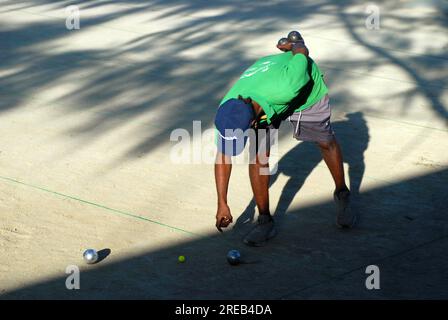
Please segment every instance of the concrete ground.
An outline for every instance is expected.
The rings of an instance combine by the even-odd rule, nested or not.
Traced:
[[[207,299],[448,299],[448,185],[448,72],[447,1],[374,1],[380,12],[380,30],[370,30],[365,27],[367,3],[356,1],[311,1],[275,0],[268,1],[206,0],[92,1],[0,0],[0,298],[65,299],[90,298]],[[240,242],[255,214],[245,165],[236,165],[232,173],[229,200],[236,224],[221,236],[214,227],[216,204],[212,163],[173,163],[171,155],[176,142],[170,141],[171,131],[181,127],[192,133],[194,120],[201,121],[202,129],[212,128],[217,104],[239,74],[258,57],[276,53],[276,40],[295,28],[301,31],[313,57],[324,71],[332,100],[334,126],[343,149],[346,170],[361,218],[358,228],[347,232],[336,229],[331,177],[314,145],[293,141],[288,123],[281,127],[278,148],[279,173],[272,178],[271,207],[278,220],[279,235],[265,248],[247,248]],[[81,254],[86,248],[109,249],[111,253],[97,265],[84,265]],[[77,265],[81,271],[80,290],[66,290],[66,266]],[[380,290],[367,290],[365,284],[368,265],[380,267]],[[68,5],[80,7],[80,30],[68,30],[65,25]],[[247,263],[232,268],[224,258],[229,249],[239,249]],[[176,262],[179,255],[187,256],[184,264]]]

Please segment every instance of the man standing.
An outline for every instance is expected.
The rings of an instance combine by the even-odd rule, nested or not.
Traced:
[[[231,157],[240,153],[245,146],[247,135],[243,134],[252,127],[258,133],[262,129],[270,130],[277,129],[281,121],[287,118],[293,124],[294,136],[297,140],[315,142],[318,146],[335,182],[334,200],[337,206],[337,226],[350,229],[354,224],[357,216],[349,210],[350,192],[345,182],[341,150],[331,127],[330,120],[331,113],[327,86],[324,82],[322,73],[317,65],[308,55],[308,50],[301,36],[296,32],[295,42],[287,41],[280,42],[277,46],[283,53],[261,58],[246,70],[222,100],[216,114],[215,123],[217,131],[217,144],[218,150],[215,166],[215,179],[218,198],[218,207],[216,217],[216,226],[218,230],[229,225],[233,219],[227,201],[227,192],[232,168]],[[263,151],[258,150],[254,161],[249,164],[249,176],[254,197],[259,213],[257,224],[244,239],[245,243],[252,246],[261,246],[276,234],[269,208],[269,185],[268,162],[270,141],[268,133]],[[257,133],[257,147],[260,145],[260,140]]]

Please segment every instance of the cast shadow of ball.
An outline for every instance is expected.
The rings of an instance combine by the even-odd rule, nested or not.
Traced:
[[[95,264],[97,264],[104,260],[105,259],[110,255],[111,251],[109,248],[105,248],[105,249],[100,250],[96,253],[98,253],[98,259]]]

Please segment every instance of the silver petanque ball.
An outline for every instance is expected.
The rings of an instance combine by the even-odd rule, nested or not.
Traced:
[[[98,259],[98,253],[93,249],[88,249],[84,252],[83,257],[84,259],[87,264],[94,264]]]
[[[289,43],[289,40],[286,38],[282,38],[278,41],[278,45],[281,46],[285,45]]]
[[[230,250],[227,255],[227,261],[232,265],[238,265],[241,261],[241,255],[239,251],[237,250]]]
[[[289,41],[294,43],[299,41],[303,40],[303,39],[299,32],[297,31],[291,31],[288,35],[288,37],[287,37]]]

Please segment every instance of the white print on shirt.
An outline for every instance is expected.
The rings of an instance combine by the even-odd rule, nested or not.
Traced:
[[[268,71],[271,66],[276,64],[278,63],[270,61],[266,61],[261,64],[261,65],[256,67],[252,67],[246,70],[240,78],[241,79],[250,77],[260,72],[264,72]]]

